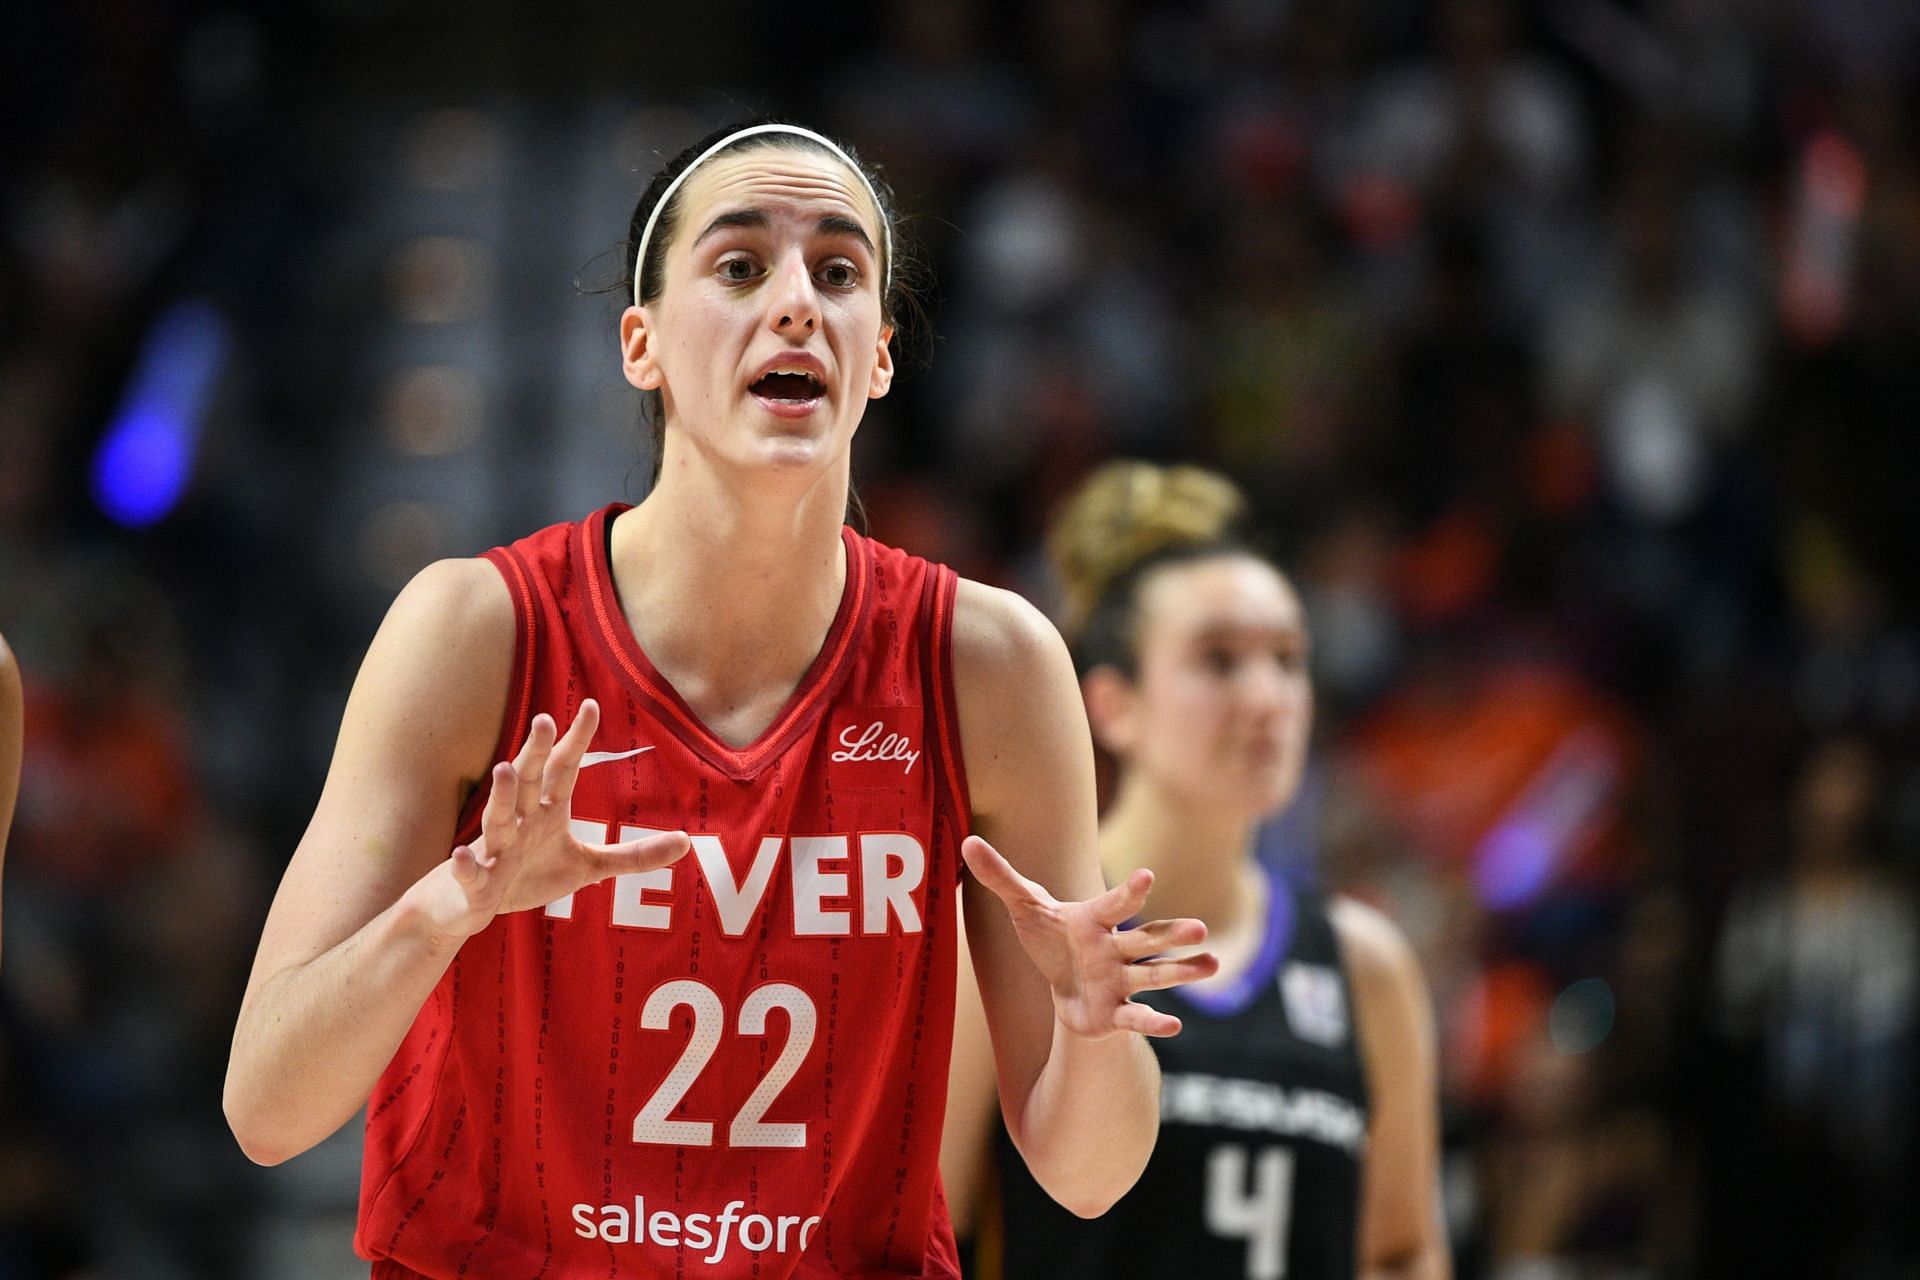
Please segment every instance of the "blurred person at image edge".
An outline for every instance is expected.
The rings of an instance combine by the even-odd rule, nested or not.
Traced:
[[[1214,978],[1142,998],[1184,1019],[1181,1036],[1154,1044],[1163,1072],[1160,1140],[1138,1184],[1105,1217],[1080,1222],[1050,1201],[1020,1166],[1018,1134],[993,1124],[993,1066],[968,1024],[977,1016],[963,997],[944,1168],[960,1224],[978,1219],[977,1277],[1203,1276],[1254,1280],[1449,1276],[1450,1266],[1438,1208],[1436,1047],[1428,996],[1414,955],[1397,928],[1370,907],[1285,884],[1256,855],[1258,827],[1296,796],[1313,719],[1306,622],[1296,590],[1239,530],[1245,500],[1226,479],[1200,469],[1117,462],[1096,471],[1056,517],[1048,547],[1066,586],[1071,639],[1096,740],[1120,762],[1116,793],[1100,824],[1100,852],[1107,875],[1120,881],[1151,861],[1162,899],[1205,921],[1221,967]],[[997,1186],[997,1215],[980,1194],[988,1164]]]

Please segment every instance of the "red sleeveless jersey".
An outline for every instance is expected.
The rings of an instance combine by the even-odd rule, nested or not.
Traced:
[[[518,630],[509,707],[496,757],[511,758],[540,710],[565,727],[588,696],[603,709],[571,803],[581,838],[605,843],[651,829],[686,829],[695,847],[675,866],[610,879],[540,909],[505,915],[464,944],[369,1099],[357,1246],[379,1280],[454,1277],[957,1277],[959,1271],[937,1169],[952,1029],[960,843],[969,824],[954,712],[950,652],[954,573],[843,530],[847,571],[842,603],[818,658],[764,735],[738,750],[713,737],[649,663],[625,621],[610,578],[606,534],[617,505],[488,553],[513,595]],[[477,836],[482,794],[463,812],[458,840]]]

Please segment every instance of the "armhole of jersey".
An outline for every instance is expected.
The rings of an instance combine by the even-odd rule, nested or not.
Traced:
[[[950,802],[954,805],[961,840],[972,830],[972,815],[957,717],[953,667],[953,623],[957,597],[958,575],[945,566],[936,566],[931,587],[933,596],[930,635],[934,671],[933,690],[935,720],[943,771]],[[964,863],[956,869],[956,879],[965,877]]]
[[[515,628],[514,654],[510,672],[506,710],[489,765],[508,759],[527,732],[531,721],[537,614],[532,595],[531,578],[517,549],[499,546],[483,556],[500,572],[512,599]],[[478,833],[478,819],[491,786],[485,778],[465,805],[456,828],[456,840],[468,840]]]
[[[1328,931],[1337,963],[1336,969],[1347,1006],[1353,1051],[1362,1095],[1361,1101],[1370,1127],[1374,1113],[1374,1080],[1370,1072],[1374,1055],[1363,1029],[1364,1023],[1349,960],[1349,944],[1338,923],[1335,913],[1338,897],[1330,892],[1313,897],[1287,886],[1288,891],[1293,893],[1297,912],[1316,905]],[[1284,878],[1277,878],[1284,885]]]

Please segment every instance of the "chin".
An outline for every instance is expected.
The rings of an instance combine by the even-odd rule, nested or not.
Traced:
[[[746,447],[730,453],[736,465],[747,471],[761,471],[783,474],[817,471],[832,461],[837,454],[845,452],[844,448],[836,449],[836,439],[824,434],[788,432],[779,434],[758,434]]]
[[[824,441],[784,439],[769,442],[759,451],[758,462],[762,465],[785,470],[811,469],[825,461],[830,452]]]
[[[765,465],[788,466],[817,465],[845,452],[850,446],[852,429],[842,431],[839,424],[826,420],[824,414],[798,421],[773,420],[755,425],[750,452],[754,460]]]
[[[1223,770],[1216,785],[1218,803],[1223,807],[1236,809],[1258,820],[1269,818],[1289,807],[1297,797],[1299,777],[1296,771],[1263,769],[1236,776]]]

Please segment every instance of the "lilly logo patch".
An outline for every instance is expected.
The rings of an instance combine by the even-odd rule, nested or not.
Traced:
[[[853,710],[836,719],[829,738],[828,760],[830,784],[859,786],[898,785],[916,770],[923,753],[913,731],[919,728],[917,708],[889,707]]]

